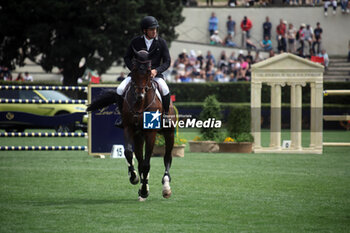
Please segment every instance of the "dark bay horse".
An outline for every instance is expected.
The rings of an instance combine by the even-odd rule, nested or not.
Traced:
[[[151,61],[149,57],[152,52],[148,53],[145,49],[140,51],[134,51],[136,56],[134,61],[130,85],[126,89],[122,113],[124,124],[125,155],[129,168],[129,179],[132,184],[138,184],[139,179],[133,164],[133,150],[138,162],[138,169],[141,180],[141,186],[139,190],[139,200],[143,200],[149,196],[149,190],[148,181],[150,169],[150,161],[154,146],[157,133],[160,129],[144,129],[144,112],[153,112],[153,117],[158,117],[163,111],[162,103],[156,94],[157,88],[157,83],[151,79]],[[160,132],[164,135],[166,147],[164,159],[165,172],[162,179],[163,187],[163,197],[169,198],[171,194],[170,183],[170,175],[169,171],[171,166],[172,158],[171,154],[174,143],[174,127],[170,128],[163,128]],[[175,113],[172,104],[169,110],[169,120],[175,121]],[[143,157],[144,143],[145,145],[145,153]],[[159,121],[162,125],[162,116]]]
[[[139,201],[145,201],[149,194],[149,188],[148,181],[150,169],[150,161],[154,146],[157,132],[163,134],[165,141],[165,150],[164,161],[165,171],[162,179],[163,189],[162,194],[164,198],[169,198],[171,195],[170,183],[171,179],[169,171],[172,163],[172,151],[174,143],[174,133],[175,129],[172,123],[170,128],[156,129],[144,129],[144,113],[153,112],[155,118],[163,112],[163,107],[161,101],[156,94],[157,88],[157,83],[151,78],[151,66],[150,53],[144,50],[139,51],[135,51],[135,57],[131,74],[131,81],[127,86],[125,91],[123,108],[121,112],[123,119],[125,150],[124,154],[127,161],[129,179],[130,183],[136,185],[141,179],[141,186],[139,190]],[[96,110],[114,103],[114,97],[115,93],[110,92],[94,102],[88,107],[88,111]],[[175,122],[176,118],[172,102],[169,109],[168,120]],[[134,151],[138,164],[138,174],[134,167],[133,156]],[[163,116],[159,119],[162,126]],[[145,146],[145,154],[143,155],[144,144]]]

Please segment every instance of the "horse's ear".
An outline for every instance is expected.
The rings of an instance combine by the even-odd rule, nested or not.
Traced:
[[[134,50],[135,57],[139,57],[138,51],[132,46],[133,52]]]

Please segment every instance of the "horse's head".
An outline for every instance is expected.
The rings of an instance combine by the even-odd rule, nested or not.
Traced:
[[[138,100],[142,100],[145,96],[146,92],[151,88],[150,79],[151,81],[151,61],[150,56],[153,52],[149,53],[145,50],[143,50],[137,51],[133,48],[135,55],[135,57],[133,61],[132,80],[132,84],[134,88],[135,92],[135,96],[136,96]]]

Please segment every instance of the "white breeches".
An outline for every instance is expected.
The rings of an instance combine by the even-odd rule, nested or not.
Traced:
[[[161,78],[156,77],[152,79],[157,82],[160,87],[162,96],[169,94],[169,89],[165,81]],[[119,85],[117,89],[117,94],[119,95],[123,95],[125,90],[125,88],[128,84],[132,78],[129,76],[123,80]]]

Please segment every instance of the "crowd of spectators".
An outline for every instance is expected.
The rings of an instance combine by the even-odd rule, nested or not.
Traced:
[[[201,5],[212,6],[223,6],[225,5],[229,7],[244,6],[244,7],[261,6],[265,7],[266,6],[278,5],[281,3],[270,0],[229,0],[226,2],[215,2],[215,5],[213,0],[207,0],[206,3],[201,3],[197,0],[183,0],[182,2],[184,6],[197,6]],[[292,5],[313,6],[320,5],[324,4],[325,14],[327,17],[327,10],[330,5],[333,9],[333,14],[335,14],[337,6],[340,5],[342,13],[350,13],[350,5],[349,0],[322,0],[324,1],[316,0],[283,0],[283,5]]]
[[[314,31],[311,25],[302,23],[299,28],[291,22],[288,23],[286,20],[280,19],[279,23],[276,27],[276,45],[275,49],[278,53],[287,52],[294,53],[302,57],[321,56],[322,48],[322,36],[323,30],[319,22],[317,22]],[[233,20],[231,15],[227,16],[226,27],[227,31],[224,40],[219,35],[218,27],[219,21],[214,12],[213,12],[209,20],[209,24],[210,44],[215,45],[221,45],[231,47],[240,47],[246,48],[249,50],[260,50],[269,52],[274,50],[272,40],[274,40],[271,35],[272,35],[273,26],[268,16],[262,24],[263,34],[261,40],[253,39],[252,40],[250,32],[253,26],[252,21],[245,15],[240,23],[242,39],[241,47],[235,41],[234,38],[237,34],[236,27],[237,23]]]
[[[201,51],[197,51],[197,54],[193,49],[189,53],[185,50],[180,54],[179,54],[172,67],[172,74],[175,78],[174,82],[211,82],[209,81],[223,82],[249,81],[251,76],[251,65],[262,60],[258,50],[253,57],[250,51],[245,55],[242,49],[237,55],[233,51],[229,56],[224,49],[217,60],[209,50],[204,57]]]
[[[20,81],[18,82],[27,81],[31,82],[33,81],[33,77],[28,73],[30,72],[25,72],[23,76],[23,73],[19,72],[16,78],[13,77],[10,69],[7,68],[9,67],[1,66],[0,67],[0,81]]]

